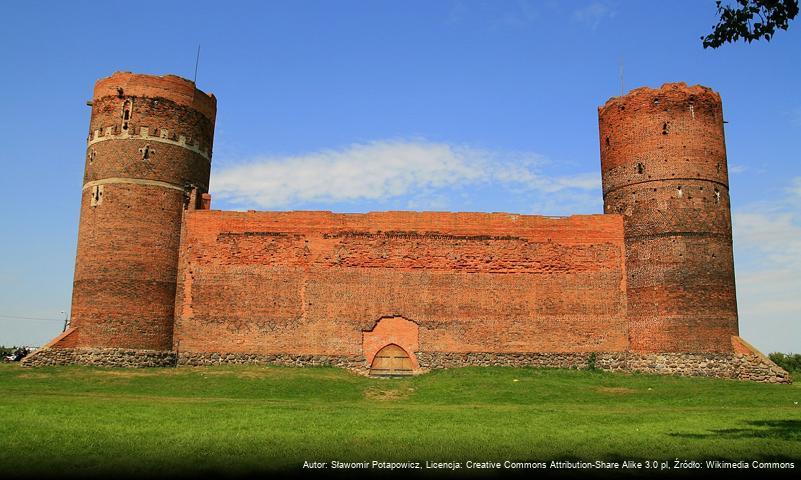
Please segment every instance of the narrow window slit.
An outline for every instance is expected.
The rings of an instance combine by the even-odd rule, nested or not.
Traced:
[[[122,121],[123,119],[122,126],[122,130],[128,130],[128,126],[131,115],[132,103],[130,99],[127,99],[123,104]]]
[[[102,202],[103,189],[103,185],[95,185],[92,190],[90,204],[93,208],[98,205]]]

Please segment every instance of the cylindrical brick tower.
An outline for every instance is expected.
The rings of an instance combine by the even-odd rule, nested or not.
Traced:
[[[203,194],[208,188],[216,106],[216,97],[198,90],[192,82],[176,76],[155,76],[118,72],[97,82],[94,91],[87,149],[73,290],[71,327],[76,329],[68,344],[79,347],[107,347],[154,350],[171,350],[177,263],[183,209],[187,206],[191,188]]]
[[[721,101],[720,96],[709,88],[678,83],[663,85],[660,89],[639,88],[623,96],[610,99],[599,111],[600,148],[605,213],[623,215],[626,250],[628,312],[631,350],[645,352],[732,352],[732,336],[738,335],[727,166]]]

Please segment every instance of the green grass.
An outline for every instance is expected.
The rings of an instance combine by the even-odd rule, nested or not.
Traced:
[[[597,372],[509,368],[471,368],[442,371],[405,379],[369,379],[334,368],[228,367],[129,370],[76,367],[21,368],[16,365],[0,366],[0,471],[101,476],[109,470],[133,475],[205,472],[236,474],[258,471],[297,468],[303,461],[358,460],[520,460],[729,459],[734,460],[801,459],[801,389],[798,385],[770,385],[715,379],[613,374]]]

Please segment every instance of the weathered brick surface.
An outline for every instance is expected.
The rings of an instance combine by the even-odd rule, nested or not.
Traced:
[[[178,114],[186,112],[198,112],[214,125],[216,114],[216,99],[213,94],[208,94],[196,89],[194,83],[178,76],[172,75],[158,76],[154,75],[136,74],[129,72],[115,72],[112,76],[101,79],[96,82],[93,95],[94,99],[102,99],[112,97],[123,97],[146,98],[160,100],[167,100],[176,105],[186,108],[188,110],[177,112],[170,110],[160,113],[155,116],[169,121],[173,118],[180,119]],[[181,121],[181,127],[188,126],[187,122]],[[154,125],[160,127],[167,124]],[[160,108],[153,105],[153,109]],[[213,132],[208,132],[210,137]]]
[[[27,361],[29,365],[67,363],[123,365],[250,363],[289,365],[337,365],[365,374],[379,349],[394,343],[410,354],[414,371],[468,365],[527,365],[569,368],[585,368],[593,351],[599,369],[748,379],[769,382],[789,381],[787,374],[738,337],[728,182],[721,101],[717,93],[705,87],[668,84],[658,89],[642,88],[610,100],[598,110],[605,215],[556,218],[508,214],[386,212],[363,214],[333,214],[329,212],[212,212],[208,186],[217,99],[196,89],[193,83],[175,76],[160,77],[119,72],[97,82],[92,103],[73,294],[72,327]]]
[[[204,193],[208,184],[216,99],[194,88],[194,83],[172,76],[161,77],[119,73],[97,82],[92,104],[73,291],[72,325],[79,333],[67,346],[167,350],[172,347],[176,275],[182,217],[186,201],[186,184],[196,185]]]
[[[632,350],[652,352],[732,352],[731,337],[738,335],[728,184],[721,101],[718,94],[705,87],[668,84],[659,89],[641,88],[609,101],[598,110],[605,212],[622,214],[625,222],[628,316]]]
[[[616,215],[605,215],[552,218],[509,214],[388,212],[364,214],[333,214],[326,212],[226,212],[198,210],[186,213],[176,308],[175,348],[186,353],[210,351],[331,355],[364,355],[363,335],[383,317],[401,317],[419,326],[419,345],[422,350],[465,352],[476,351],[621,351],[627,348],[628,336],[625,313],[622,219]]]
[[[402,317],[396,317],[381,318],[373,328],[368,331],[363,332],[362,351],[368,365],[371,365],[377,353],[383,348],[388,345],[394,344],[400,347],[409,355],[412,364],[412,368],[416,370],[420,368],[414,353],[419,350],[419,326],[415,323]]]

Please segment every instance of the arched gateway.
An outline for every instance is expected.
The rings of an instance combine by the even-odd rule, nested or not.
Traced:
[[[375,376],[389,376],[412,375],[413,367],[411,359],[404,349],[395,344],[389,344],[376,353],[371,366],[370,375]]]

